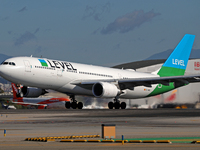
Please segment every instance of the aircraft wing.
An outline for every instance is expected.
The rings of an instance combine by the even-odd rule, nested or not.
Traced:
[[[100,80],[77,80],[70,83],[81,87],[89,90],[92,90],[92,86],[96,83],[101,82],[115,82],[118,80],[112,79],[107,79],[109,80],[104,79]]]
[[[177,76],[161,77],[157,77],[143,78],[127,79],[123,80],[119,80],[118,82],[120,86],[121,90],[126,89],[128,89],[132,87],[141,86],[151,87],[152,84],[161,84],[167,86],[172,82],[176,85],[178,86],[181,85],[181,86],[187,84],[196,82],[200,82],[200,75],[191,75],[187,76]]]
[[[12,100],[12,103],[14,103],[22,105],[30,105],[41,106],[45,106],[46,108],[47,104],[43,104],[31,103],[18,102],[13,102]]]
[[[152,77],[140,78],[120,79],[100,80],[78,80],[71,83],[86,89],[90,89],[91,90],[93,85],[98,82],[109,82],[118,83],[120,87],[121,90],[134,88],[134,87],[138,86],[142,86],[151,87],[152,84],[160,84],[164,85],[169,86],[170,83],[173,82],[178,86],[181,85],[181,86],[187,84],[196,82],[200,82],[200,75],[190,75],[186,76],[178,76],[160,77]]]

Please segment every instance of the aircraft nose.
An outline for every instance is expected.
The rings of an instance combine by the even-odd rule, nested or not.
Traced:
[[[0,76],[2,76],[3,70],[2,71],[2,66],[0,64]]]
[[[0,77],[2,73],[2,66],[0,64]]]
[[[9,75],[7,74],[9,73],[7,69],[4,67],[6,66],[0,65],[0,76],[4,77]]]

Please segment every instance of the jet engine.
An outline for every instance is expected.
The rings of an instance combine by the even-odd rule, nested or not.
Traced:
[[[92,88],[93,95],[96,97],[101,98],[99,97],[108,98],[112,98],[117,96],[120,92],[120,91],[117,87],[116,85],[106,82],[97,82],[99,83],[95,83]]]
[[[45,93],[49,93],[43,89],[30,87],[23,86],[21,89],[22,96],[25,97],[30,97],[34,98],[35,97],[39,97],[40,95],[44,95]]]

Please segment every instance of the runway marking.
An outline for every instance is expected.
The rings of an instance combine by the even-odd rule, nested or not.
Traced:
[[[98,146],[122,146],[122,143],[112,143],[108,144],[102,144]]]
[[[190,120],[193,121],[200,121],[200,120]]]
[[[163,148],[163,147],[168,148],[166,147],[173,148],[192,148],[190,147],[199,148],[200,146],[200,145],[194,144],[159,144],[155,143],[149,144],[143,143],[136,144],[130,143],[126,143],[123,145],[120,144],[122,143],[115,144],[117,143],[103,144],[87,144],[71,143],[63,144],[54,142],[50,143],[41,143],[35,142],[37,143],[31,143],[23,144],[25,143],[17,144],[9,144],[11,143],[5,144],[0,144],[0,146],[11,147],[16,147],[18,146],[23,147],[27,146],[28,147],[32,146],[37,147],[61,147],[65,146],[66,147],[114,147],[119,147],[123,148],[128,147],[142,147],[149,148],[147,147]]]

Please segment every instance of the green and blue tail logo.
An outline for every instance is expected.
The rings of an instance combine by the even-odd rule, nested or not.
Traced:
[[[44,59],[38,59],[40,62],[42,66],[48,67],[48,65]]]
[[[195,35],[192,35],[186,34],[179,43],[171,54],[162,66],[160,70],[159,70],[157,74],[161,77],[174,76],[181,76],[185,74],[185,72],[192,47],[195,37]],[[185,85],[185,83],[181,83],[181,82],[178,84],[177,85],[172,82],[170,82],[169,85],[166,86],[161,84],[157,85],[156,87],[147,97],[156,95],[164,93],[174,89]]]
[[[158,74],[160,77],[169,76],[177,76],[184,75],[190,55],[192,47],[195,37],[195,35],[186,34],[182,39],[174,50],[166,61],[161,68],[158,73]]]

